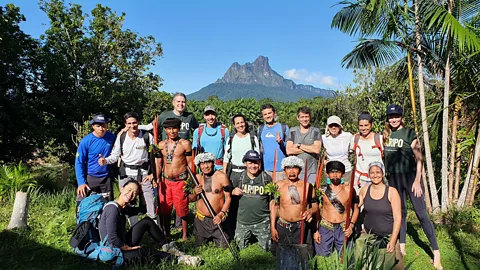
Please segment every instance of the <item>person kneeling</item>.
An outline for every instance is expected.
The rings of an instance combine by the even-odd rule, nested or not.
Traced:
[[[214,171],[215,156],[210,153],[203,153],[196,156],[194,161],[196,165],[201,170],[201,174],[197,174],[199,185],[194,188],[194,193],[188,196],[191,202],[196,202],[196,211],[194,223],[194,229],[195,243],[199,246],[204,245],[212,239],[217,246],[224,248],[228,246],[226,233],[224,238],[220,230],[221,223],[226,219],[228,210],[230,206],[231,198],[230,193],[232,188],[225,173],[221,171]],[[216,214],[213,218],[209,212],[205,202],[197,197],[204,191],[206,198],[212,207],[213,212]]]
[[[147,232],[152,239],[159,245],[165,244],[166,240],[165,236],[151,218],[145,217],[130,228],[128,232],[125,231],[126,221],[126,215],[134,215],[138,209],[128,206],[134,202],[140,191],[140,184],[136,180],[132,178],[124,184],[123,188],[119,196],[116,200],[105,205],[100,218],[99,230],[101,239],[107,238],[108,244],[113,247],[121,250],[126,264],[141,263],[156,263],[176,261],[194,265],[198,265],[201,261],[199,257],[191,257],[187,255],[180,256],[176,256],[152,248],[140,246],[143,235]]]

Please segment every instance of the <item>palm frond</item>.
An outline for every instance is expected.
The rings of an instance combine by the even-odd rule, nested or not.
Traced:
[[[390,64],[395,62],[404,55],[405,51],[399,44],[397,41],[388,41],[376,39],[362,39],[355,47],[355,48],[342,59],[342,66],[348,68],[364,68],[373,66],[375,67],[379,67]]]

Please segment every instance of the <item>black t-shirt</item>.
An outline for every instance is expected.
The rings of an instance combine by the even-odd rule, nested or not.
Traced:
[[[404,127],[400,129],[392,132],[385,145],[385,166],[386,172],[391,173],[407,173],[416,171],[416,164],[413,151],[411,147],[412,142],[417,138],[415,132],[411,129]]]

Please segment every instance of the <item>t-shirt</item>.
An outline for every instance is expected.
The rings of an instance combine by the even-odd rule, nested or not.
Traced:
[[[348,172],[352,170],[352,166],[348,158],[350,146],[349,146],[353,136],[352,134],[348,132],[343,131],[336,137],[322,135],[322,143],[326,150],[327,155],[327,159],[330,161],[334,160],[342,162],[345,166],[345,171]]]
[[[246,171],[241,174],[239,178],[232,180],[233,188],[238,187],[242,189],[244,195],[240,196],[237,218],[237,222],[244,225],[249,225],[256,224],[264,220],[270,216],[269,206],[270,200],[270,195],[267,195],[264,188],[266,184],[272,182],[272,178],[264,172],[262,172],[256,177],[251,180]]]
[[[116,202],[110,202],[105,205],[102,213],[99,220],[99,233],[102,240],[108,235],[108,243],[114,247],[118,248],[122,247],[125,243],[125,233],[126,219],[125,215],[133,216],[140,214],[140,208],[132,207],[126,207],[122,210]]]
[[[358,142],[358,146],[355,152],[357,156],[356,163],[356,174],[355,179],[359,179],[365,181],[370,181],[369,177],[358,173],[359,172],[368,174],[368,165],[372,162],[383,162],[381,152],[376,146],[374,136],[369,140],[362,140],[360,136]],[[353,151],[355,136],[353,136],[350,145],[351,148]],[[383,139],[382,135],[379,135],[379,139],[381,144],[383,144]],[[363,155],[359,156],[360,152]]]
[[[93,132],[84,137],[80,142],[77,150],[75,162],[75,167],[77,182],[79,186],[86,183],[86,174],[96,177],[101,178],[105,177],[109,175],[109,166],[101,166],[98,164],[99,154],[105,157],[109,156],[112,149],[115,139],[115,135],[107,131],[103,137],[99,138],[94,135]]]
[[[225,143],[229,136],[229,132],[227,128],[225,128],[225,136],[223,142],[222,139],[221,128],[222,124],[218,124],[215,128],[209,127],[205,124],[201,124],[204,125],[202,134],[200,138],[200,148],[201,146],[200,152],[207,152],[211,153],[215,155],[216,159],[223,159],[224,155],[224,151]],[[198,127],[193,134],[193,143],[192,148],[194,149],[198,148],[197,142],[198,138]],[[223,160],[221,165],[215,165],[215,170],[221,170],[223,167]]]
[[[282,128],[282,124],[278,123],[270,127],[264,125],[262,132],[260,135],[261,140],[263,149],[263,153],[264,171],[273,171],[274,160],[275,150],[277,150],[277,159],[276,170],[277,172],[282,171],[281,164],[282,161],[285,157],[285,155],[280,148],[280,144],[276,140],[276,134],[279,133],[283,141],[283,147],[285,147],[285,143],[286,139],[283,135]],[[289,134],[289,129],[287,125],[286,128],[285,134]]]
[[[385,145],[385,166],[386,172],[391,173],[407,173],[416,171],[416,164],[413,151],[411,147],[412,142],[417,138],[415,132],[411,129],[405,127],[392,132]]]
[[[247,151],[252,150],[252,146],[250,134],[247,133],[244,138],[237,137],[236,133],[232,139],[232,143],[230,144],[230,137],[228,137],[225,145],[225,149],[224,162],[228,162],[232,156],[231,161],[233,165],[240,166],[244,166],[242,160],[244,156]],[[254,136],[254,150],[259,152],[259,145],[258,138]],[[233,171],[239,172],[243,170],[237,169],[233,169]],[[230,146],[231,146],[231,153],[229,153]]]
[[[301,133],[299,125],[291,128],[289,134],[288,132],[287,141],[292,141],[295,145],[299,143],[307,145],[313,145],[315,141],[321,141],[321,137],[319,128],[314,127],[310,127],[306,133]],[[317,154],[313,154],[304,152],[296,156],[300,158],[305,161],[304,162],[308,160],[308,174],[316,174],[317,171],[319,155]]]
[[[166,132],[163,128],[163,123],[166,119],[170,118],[174,118],[179,119],[182,121],[181,127],[179,131],[179,137],[189,141],[191,132],[196,129],[199,125],[196,119],[193,114],[189,112],[185,112],[181,115],[177,115],[172,111],[167,111],[160,114],[158,119],[159,125],[159,131],[161,135],[161,140],[166,140],[167,138]],[[153,126],[151,123],[147,125],[139,125],[139,129],[148,130],[153,130]]]

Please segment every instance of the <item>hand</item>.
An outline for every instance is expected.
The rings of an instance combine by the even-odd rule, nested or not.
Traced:
[[[130,128],[126,127],[121,130],[120,131],[117,135],[118,136],[119,136],[124,133],[128,131],[128,129]]]
[[[283,142],[279,132],[276,132],[276,140],[278,144],[279,142],[279,144]]]
[[[273,241],[278,242],[279,238],[278,231],[276,229],[272,227],[271,230],[271,237]]]
[[[393,253],[395,249],[395,242],[392,242],[391,239],[387,245],[386,250],[387,253]]]
[[[417,196],[417,198],[422,196],[423,192],[422,188],[421,187],[420,181],[415,180],[412,186],[412,194],[413,192],[416,198]]]
[[[220,224],[223,220],[224,214],[225,213],[221,212],[220,213],[216,215],[213,219],[213,223],[216,225]]]
[[[350,225],[347,229],[346,227],[344,230],[343,229],[345,237],[348,238],[352,235],[353,231],[353,223],[350,223]]]
[[[232,195],[238,196],[242,196],[243,194],[243,193],[242,189],[241,189],[237,187],[232,191]]]
[[[303,212],[301,216],[302,219],[308,221],[306,222],[310,222],[311,218],[312,218],[312,214],[311,211],[307,210]]]
[[[199,186],[195,186],[194,191],[195,195],[197,195],[197,196],[202,193],[203,189],[202,186],[198,185]]]
[[[159,187],[157,186],[159,186],[157,182],[159,181],[152,181],[152,187],[155,189]]]
[[[145,176],[142,180],[143,183],[150,182],[151,182],[153,178],[153,174],[152,174]]]
[[[314,241],[318,244],[320,244],[321,240],[321,236],[319,232],[317,231],[316,231],[313,236]]]
[[[77,189],[77,195],[80,195],[82,197],[86,197],[87,193],[87,191],[90,191],[91,190],[87,184],[82,184],[84,185],[80,185]]]
[[[106,159],[101,155],[103,154],[99,154],[98,164],[101,166],[105,166],[107,163]]]
[[[131,247],[125,244],[125,245],[120,248],[121,250],[125,251],[138,249],[142,246],[135,246]]]

